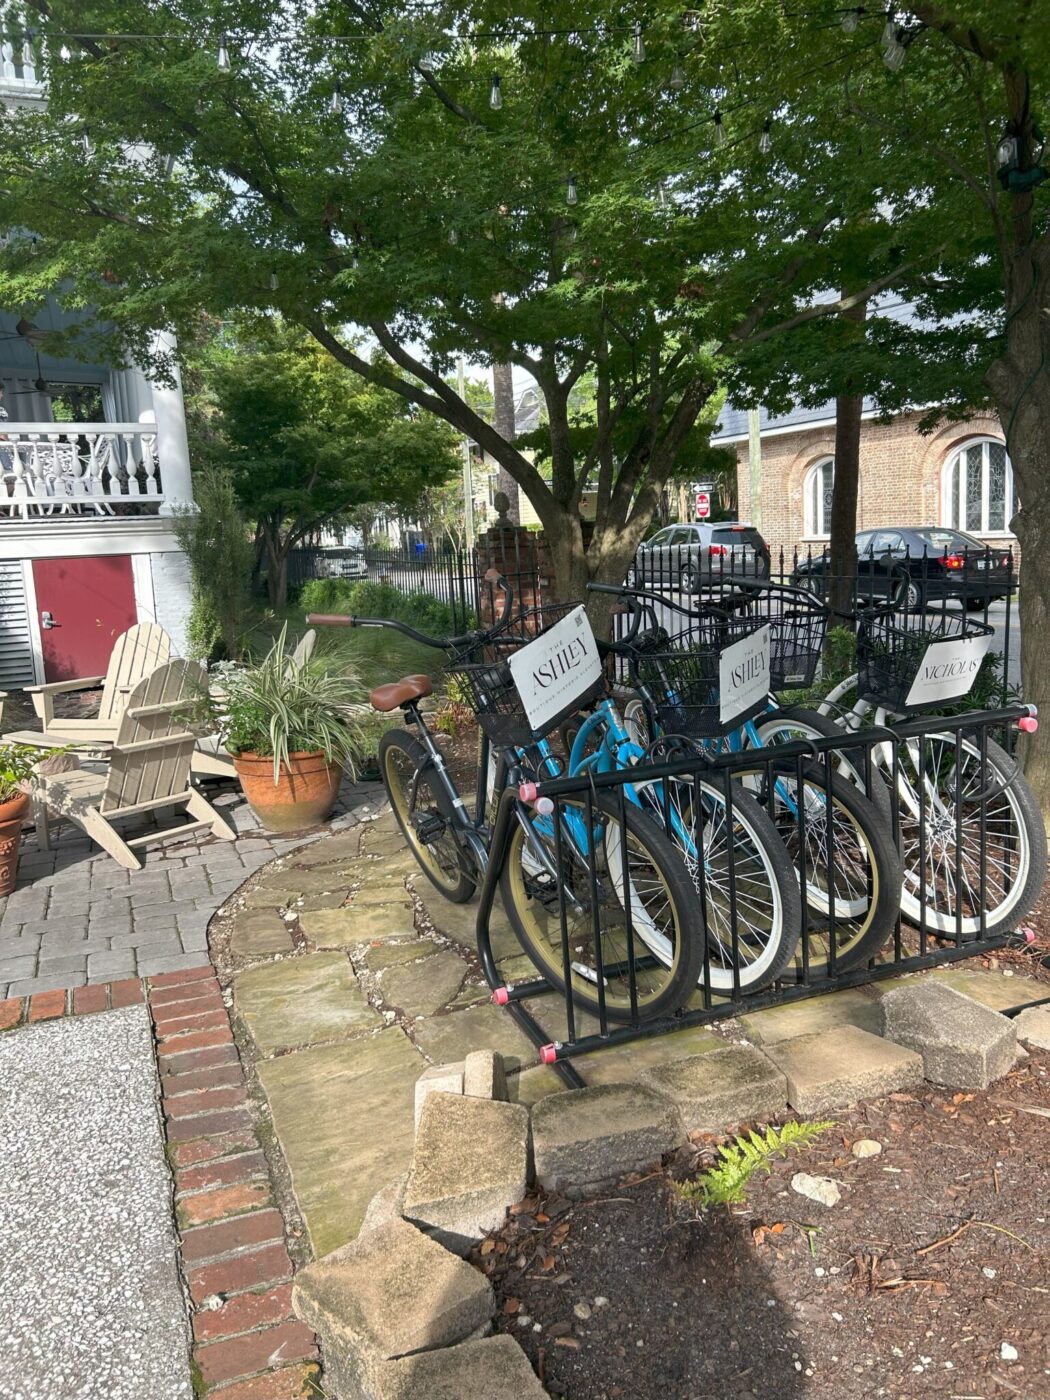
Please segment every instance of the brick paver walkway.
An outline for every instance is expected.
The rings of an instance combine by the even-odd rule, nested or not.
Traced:
[[[0,1000],[128,977],[143,977],[198,966],[208,958],[207,926],[212,915],[251,874],[273,858],[318,836],[277,837],[262,831],[237,789],[212,798],[243,835],[234,843],[205,836],[148,847],[144,870],[125,871],[68,822],[54,831],[52,851],[38,851],[32,831],[24,835],[17,890],[0,903]],[[378,787],[344,783],[336,816],[325,832],[337,830],[357,818],[349,813],[377,805]]]

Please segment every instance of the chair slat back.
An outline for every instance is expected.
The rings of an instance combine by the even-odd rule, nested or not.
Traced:
[[[200,663],[177,659],[156,668],[133,688],[120,722],[116,741],[111,751],[106,788],[100,806],[102,811],[126,808],[185,793],[190,785],[190,765],[197,738],[186,728],[186,702],[206,691],[206,674]],[[151,748],[138,748],[147,743]]]
[[[162,627],[153,622],[134,625],[115,640],[107,670],[98,717],[100,721],[111,723],[118,721],[128,702],[129,693],[141,680],[170,659],[172,646],[171,638]]]

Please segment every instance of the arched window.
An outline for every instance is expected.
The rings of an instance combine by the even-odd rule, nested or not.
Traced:
[[[1006,533],[1017,508],[1012,470],[1004,444],[991,439],[983,439],[966,443],[950,457],[945,467],[942,497],[942,524],[981,535]]]
[[[829,536],[830,532],[831,514],[834,478],[834,458],[828,457],[817,462],[807,470],[804,482],[804,535],[809,538]]]

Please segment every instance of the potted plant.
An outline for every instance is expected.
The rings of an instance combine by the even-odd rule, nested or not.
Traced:
[[[224,667],[215,703],[217,722],[250,806],[263,825],[274,831],[298,830],[325,821],[335,803],[344,767],[353,772],[353,756],[358,743],[358,726],[353,710],[362,690],[354,674],[329,670],[329,660],[318,653],[301,662],[292,657],[285,627],[265,657],[256,664]]]
[[[10,894],[15,886],[23,823],[30,807],[30,796],[26,785],[33,766],[41,754],[36,748],[13,744],[0,744],[0,897]]]

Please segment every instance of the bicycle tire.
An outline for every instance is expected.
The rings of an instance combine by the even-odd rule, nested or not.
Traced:
[[[621,970],[626,958],[628,922],[624,907],[630,904],[634,947],[637,1017],[645,1020],[676,1011],[693,992],[702,953],[695,916],[695,894],[677,854],[662,831],[631,803],[600,797],[563,799],[552,817],[523,808],[514,827],[499,879],[504,906],[519,942],[542,976],[561,993],[566,991],[561,922],[563,901],[570,949],[570,991],[576,1005],[596,1017],[600,1012],[597,965],[599,952],[603,971],[605,1012],[609,1020],[622,1023],[634,1020],[629,977]],[[674,950],[667,966],[651,958],[641,926],[658,924],[667,934]],[[587,827],[589,810],[601,823],[600,839],[591,838],[591,855],[585,858],[571,832],[570,811]],[[607,863],[611,847],[621,848],[627,840],[629,895],[625,902]],[[561,845],[563,865],[556,875],[555,819],[563,822]],[[526,825],[538,843],[547,866],[530,841]],[[598,890],[598,909],[593,908],[592,889]],[[590,862],[596,867],[592,886]]]
[[[939,732],[923,736],[925,772],[936,745],[942,745],[947,803],[937,826],[931,820],[932,798],[926,798],[924,816],[929,833],[920,849],[918,794],[907,767],[910,746],[902,745],[898,784],[904,878],[901,909],[910,922],[942,937],[995,937],[1016,928],[1036,904],[1044,882],[1047,863],[1047,839],[1039,803],[1016,762],[991,738],[985,744],[991,776],[981,771],[979,745],[964,739],[959,747],[969,764],[969,777],[958,785],[964,811],[955,813],[954,733]],[[964,852],[948,858],[957,818],[972,836],[976,821],[978,844],[976,862]],[[956,870],[966,884],[962,899],[967,910],[962,916],[944,899],[955,891],[938,887],[954,883]],[[985,878],[981,881],[980,860],[980,806],[984,806]],[[1017,870],[1008,870],[1011,842],[1016,841]],[[978,907],[988,903],[989,886],[996,901],[991,908]]]
[[[755,720],[754,724],[764,747],[772,747],[777,741],[777,734],[783,735],[783,742],[790,742],[792,738],[839,738],[850,733],[843,726],[830,716],[808,706],[794,705],[782,707]],[[868,767],[871,780],[867,781],[862,765],[851,763],[844,751],[836,756],[836,770],[848,778],[876,807],[888,823],[891,819],[892,803],[889,786],[877,770],[874,758]],[[859,757],[865,750],[861,744],[854,751]]]
[[[828,972],[834,915],[834,969],[838,973],[871,960],[885,945],[893,934],[900,905],[903,876],[902,859],[883,813],[846,776],[817,763],[802,763],[803,821],[798,818],[798,772],[795,762],[776,763],[755,772],[762,786],[761,804],[769,813],[792,860],[801,887],[804,872],[808,921],[806,962],[810,976],[823,976]],[[751,776],[745,771],[738,776],[747,787]],[[767,771],[775,780],[772,791],[766,778]],[[796,962],[802,967],[801,947]],[[795,795],[785,788],[795,784]]]
[[[710,990],[721,993],[754,992],[778,979],[792,963],[802,928],[802,906],[798,881],[790,858],[768,813],[737,783],[732,784],[733,853],[730,857],[728,806],[723,787],[701,777],[673,778],[662,780],[634,781],[635,792],[666,828],[669,821],[672,829],[668,835],[688,872],[694,902],[698,900],[707,926],[707,952],[697,980],[706,979]],[[691,810],[697,797],[702,805],[704,829],[698,842]],[[737,904],[737,948],[734,956],[732,904]],[[696,853],[704,851],[703,875]],[[745,955],[754,947],[757,955],[748,961]],[[655,956],[661,956],[660,947],[652,947]]]
[[[478,883],[464,867],[462,847],[455,834],[456,824],[455,808],[445,790],[432,781],[429,756],[423,745],[413,736],[401,730],[389,730],[382,736],[378,748],[378,762],[384,786],[397,823],[420,868],[438,891],[452,903],[467,903],[474,896]],[[406,775],[421,774],[413,800],[407,788]]]

